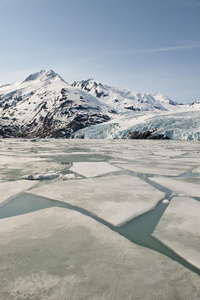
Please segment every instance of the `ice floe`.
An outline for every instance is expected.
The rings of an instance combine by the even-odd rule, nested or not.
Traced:
[[[185,194],[192,197],[200,197],[200,178],[151,178],[151,180],[157,183],[166,187],[179,194]]]
[[[175,163],[172,161],[168,161],[162,162],[164,161],[149,162],[146,160],[143,161],[141,160],[133,163],[125,164],[114,164],[118,167],[120,167],[124,169],[130,170],[137,173],[152,174],[170,176],[177,176],[191,169],[191,167],[189,166],[179,165]]]
[[[164,204],[169,204],[169,200],[167,199],[165,199],[161,202]]]
[[[37,183],[35,182],[29,182],[25,180],[21,180],[19,181],[1,182],[0,183],[0,203],[2,203],[11,197],[17,194],[25,191],[31,188],[32,187]]]
[[[198,275],[188,270],[176,262],[157,252],[134,244],[105,226],[79,213],[61,208],[50,208],[29,214],[0,220],[0,253],[1,257],[0,278],[0,299],[41,299],[45,300],[66,299],[72,299],[76,300],[87,299],[152,299],[156,300],[185,299],[199,300],[200,290],[200,280]]]
[[[93,177],[101,175],[108,173],[119,171],[121,171],[120,169],[115,166],[113,166],[110,164],[106,162],[75,162],[71,168],[69,169],[72,171],[82,175],[89,178],[89,177]]]
[[[156,228],[153,234],[154,238],[155,237],[189,262],[195,266],[200,269],[200,202],[194,199],[187,197],[175,197],[171,203],[170,203],[161,219]]]
[[[192,170],[192,173],[196,174],[200,174],[200,166],[198,166],[198,167]]]
[[[66,178],[66,180],[71,179],[75,179],[76,178],[75,174],[65,174],[65,176],[64,174],[62,178],[65,180]]]
[[[0,299],[40,299],[45,300],[66,299],[66,295],[71,300],[92,299],[152,299],[156,300],[185,299],[200,300],[200,281],[197,270],[192,264],[197,266],[195,250],[199,245],[198,201],[190,198],[180,206],[177,201],[177,213],[174,206],[177,194],[181,196],[200,197],[199,188],[200,184],[197,171],[200,164],[200,154],[199,142],[148,140],[45,140],[37,141],[6,139],[1,141],[0,158],[0,199],[1,204],[0,237]],[[136,245],[138,236],[142,242],[147,241],[143,225],[154,223],[155,219],[150,217],[159,215],[166,210],[154,232],[155,236],[162,226],[163,234],[152,240],[172,253],[173,250],[183,257],[169,259],[166,253],[149,241],[141,247]],[[59,175],[56,180],[17,180],[28,174],[33,177],[42,175],[42,179],[51,172]],[[168,209],[174,210],[172,222],[161,223],[168,217]],[[177,241],[176,248],[171,244],[167,244],[169,236]],[[121,227],[120,225],[137,216],[139,217]],[[122,227],[131,229],[123,235]],[[156,206],[152,211],[142,216],[139,215],[150,210]],[[160,191],[169,189],[167,196]],[[196,213],[191,210],[192,203],[196,203],[194,209]],[[170,223],[173,229],[167,234]],[[155,184],[156,180],[161,180],[159,184]],[[140,235],[140,224],[143,230]],[[72,171],[75,166],[78,171]],[[181,175],[181,178],[171,177]],[[174,200],[168,203],[172,196]],[[150,250],[151,248],[160,252]],[[59,201],[52,201],[48,198]],[[187,263],[184,259],[192,263]]]
[[[30,193],[40,196],[68,203],[72,205],[81,207],[95,214],[108,222],[112,223],[114,225],[118,226],[126,221],[154,208],[158,202],[163,198],[165,194],[139,178],[135,176],[122,175],[113,176],[99,177],[66,182],[67,181],[56,182],[30,190]]]

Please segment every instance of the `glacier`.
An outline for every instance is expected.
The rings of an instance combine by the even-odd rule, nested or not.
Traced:
[[[174,140],[200,140],[200,109],[192,110],[187,109],[178,112],[174,111],[158,113],[153,112],[141,113],[125,113],[120,115],[116,118],[114,120],[77,131],[73,136],[75,138],[98,139],[121,139],[128,138],[132,132],[144,132],[149,131],[153,133],[155,137],[160,135],[164,138],[168,138]]]

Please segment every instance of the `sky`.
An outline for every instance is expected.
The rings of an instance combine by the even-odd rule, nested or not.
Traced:
[[[152,93],[159,92],[164,94],[174,101],[185,103],[200,100],[200,0],[0,0],[0,85],[24,80],[30,74],[44,69],[47,71],[51,69],[60,74],[67,82],[71,83],[76,80],[92,78],[103,84],[122,87],[135,91]]]

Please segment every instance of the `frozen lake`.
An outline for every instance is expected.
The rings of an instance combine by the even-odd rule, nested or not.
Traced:
[[[146,299],[150,300],[165,299],[200,299],[200,225],[199,221],[200,209],[200,142],[140,140],[10,140],[0,140],[0,300],[36,299],[64,300],[95,299]]]

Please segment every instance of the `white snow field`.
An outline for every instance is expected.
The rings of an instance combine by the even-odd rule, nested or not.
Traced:
[[[187,197],[174,197],[157,226],[153,234],[153,236],[160,240],[163,243],[190,262],[192,264],[200,269],[200,210],[200,204],[197,200]]]
[[[200,164],[200,145],[198,141],[146,140],[123,140],[31,139],[1,139],[0,144],[0,300],[119,300],[123,299],[140,300],[200,300],[199,240],[200,234],[199,218],[200,200],[199,184],[200,176],[198,171]]]

